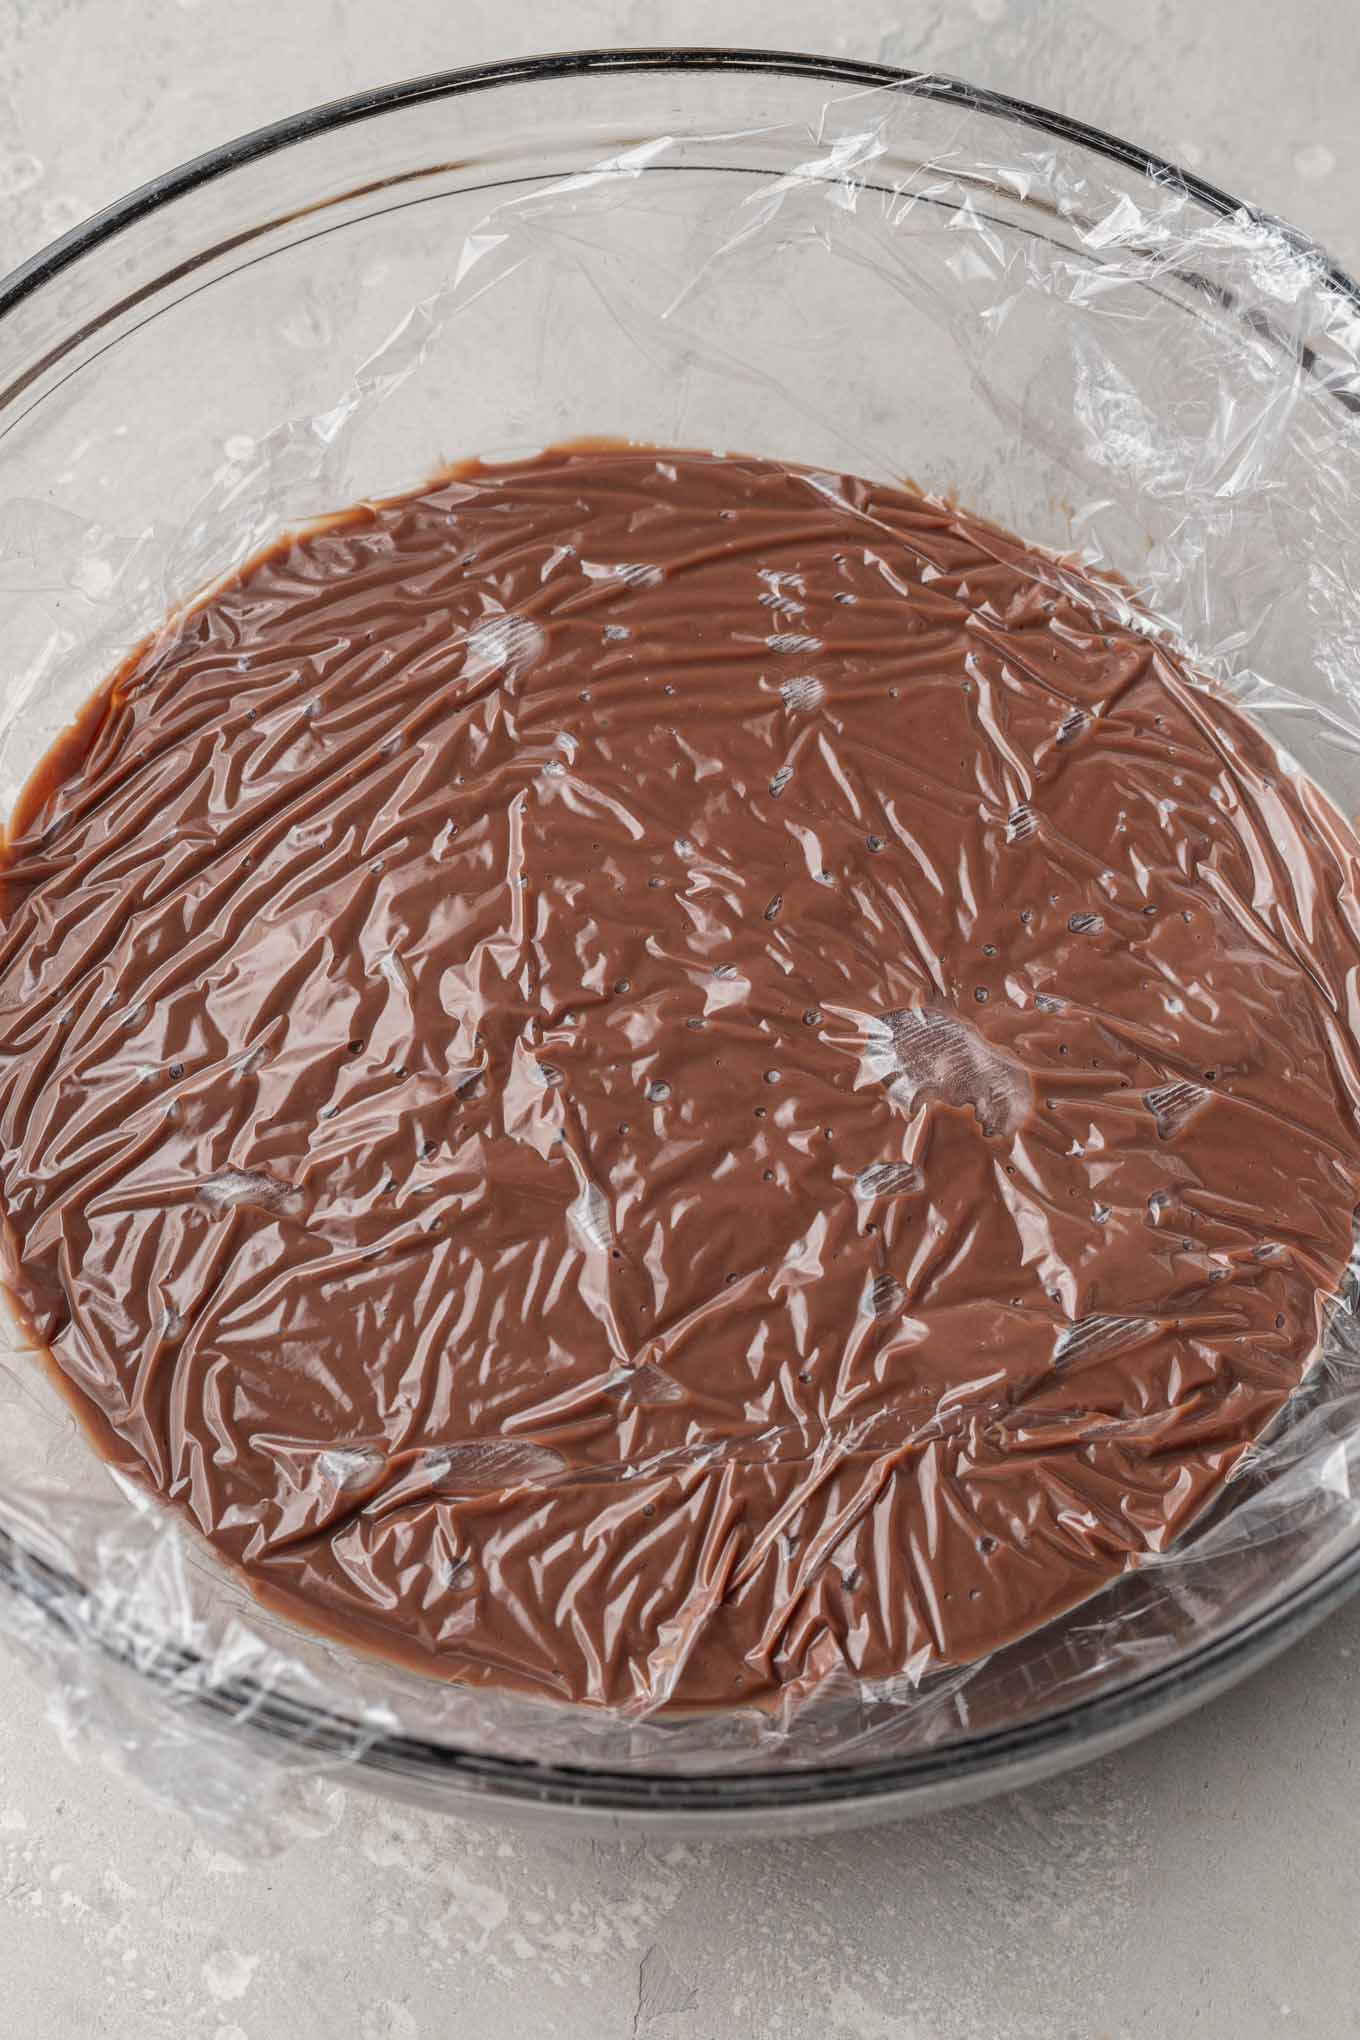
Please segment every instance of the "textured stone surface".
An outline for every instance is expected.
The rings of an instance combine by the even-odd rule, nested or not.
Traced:
[[[28,1675],[0,1665],[0,2028],[41,2040],[324,2040],[494,2040],[538,2034],[597,2040],[1158,2040],[1177,2033],[1335,2040],[1360,2028],[1360,1842],[1351,1684],[1360,1650],[1360,1607],[1353,1606],[1279,1664],[1195,1718],[1097,1766],[966,1812],[866,1834],[745,1849],[596,1844],[444,1821],[336,1790],[301,1800],[294,1846],[273,1861],[241,1861],[186,1821],[153,1808],[91,1757],[76,1765],[57,1746]],[[1196,8],[1152,0],[981,0],[889,5],[740,0],[407,1],[393,9],[328,0],[140,1],[134,9],[87,0],[0,0],[0,264],[7,266],[132,184],[242,129],[363,84],[482,58],[584,44],[730,40],[829,50],[948,70],[1046,102],[1157,148],[1314,232],[1350,267],[1360,265],[1360,59],[1351,0],[1207,0]]]

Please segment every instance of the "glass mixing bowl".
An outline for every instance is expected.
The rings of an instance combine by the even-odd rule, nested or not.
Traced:
[[[742,450],[914,482],[1120,574],[1352,814],[1360,805],[1360,734],[1348,691],[1360,669],[1360,390],[1356,287],[1301,237],[1137,149],[1058,116],[944,79],[808,57],[722,50],[575,54],[443,74],[357,96],[261,130],[157,180],[46,249],[0,285],[0,799],[6,807],[55,732],[157,619],[287,525],[417,482],[442,462],[598,434]],[[36,1652],[77,1718],[112,1730],[135,1766],[202,1803],[250,1794],[254,1780],[316,1765],[436,1808],[750,1835],[930,1810],[1091,1757],[1201,1702],[1288,1645],[1360,1583],[1360,1524],[1351,1505],[1355,1396],[1343,1311],[1279,1451],[1259,1454],[1183,1547],[912,1706],[868,1695],[854,1717],[782,1737],[740,1716],[562,1729],[542,1713],[461,1708],[456,1695],[273,1622],[110,1481],[23,1358],[0,1369],[0,1624]]]

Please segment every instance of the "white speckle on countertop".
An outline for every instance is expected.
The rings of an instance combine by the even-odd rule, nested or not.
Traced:
[[[9,199],[17,198],[42,182],[43,166],[37,158],[25,152],[0,148],[0,198]]]
[[[907,2022],[897,2014],[871,2005],[849,1980],[842,1979],[825,2002],[824,2009],[831,2033],[853,2035],[853,2040],[932,2040],[917,2024]]]
[[[194,1867],[208,1875],[216,1877],[239,1877],[247,1874],[249,1867],[243,1860],[224,1851],[213,1847],[203,1840],[197,1838],[191,1843],[189,1854]]]
[[[360,2040],[420,2040],[419,2027],[413,2015],[405,2005],[389,1999],[384,1999],[370,2008],[363,2017],[360,2029]]]
[[[294,311],[283,322],[280,329],[283,337],[291,346],[302,349],[319,349],[329,346],[333,337],[332,323],[326,308],[311,294],[301,297]]]
[[[249,1990],[260,1961],[259,1955],[245,1954],[230,1948],[220,1948],[202,1963],[201,1974],[204,1985],[215,2000],[222,2002],[238,2000]]]
[[[646,1951],[639,1966],[637,2003],[634,2012],[633,2035],[641,2035],[658,2020],[687,2013],[693,2010],[698,1999],[694,1985],[679,1974],[663,1950],[654,1945]]]
[[[1316,180],[1331,176],[1336,167],[1336,159],[1332,150],[1324,144],[1314,142],[1296,151],[1293,165],[1300,175],[1310,180]]]

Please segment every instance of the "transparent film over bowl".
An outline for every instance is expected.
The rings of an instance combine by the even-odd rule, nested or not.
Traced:
[[[160,620],[290,527],[418,482],[459,457],[509,455],[589,434],[763,455],[889,481],[908,478],[1049,548],[1105,576],[1112,610],[1181,644],[1200,672],[1232,693],[1347,816],[1360,806],[1360,313],[1317,257],[1282,230],[978,106],[914,91],[805,89],[801,114],[753,120],[750,80],[708,79],[704,131],[682,118],[556,125],[553,101],[523,163],[495,137],[494,91],[472,106],[459,163],[437,157],[424,128],[377,146],[405,152],[389,197],[347,189],[320,141],[291,174],[321,180],[324,208],[302,219],[276,162],[240,171],[259,229],[238,249],[190,213],[204,255],[188,278],[171,229],[140,228],[94,285],[132,307],[56,359],[6,359],[0,601],[8,650],[0,722],[0,797],[6,809],[59,729]],[[69,1721],[101,1726],[165,1788],[207,1803],[265,1790],[254,1765],[229,1760],[235,1729],[275,1708],[328,1723],[293,1759],[327,1768],[394,1731],[504,1756],[671,1773],[867,1763],[1036,1719],[1228,1636],[1354,1548],[1356,1343],[1349,1297],[1338,1297],[1306,1383],[1189,1536],[1054,1624],[976,1666],[866,1689],[834,1665],[785,1694],[780,1707],[675,1718],[660,1687],[615,1714],[423,1679],[291,1627],[260,1608],[184,1528],[101,1466],[17,1332],[0,1376],[0,1562],[24,1591],[0,1595],[0,1621],[41,1661]]]

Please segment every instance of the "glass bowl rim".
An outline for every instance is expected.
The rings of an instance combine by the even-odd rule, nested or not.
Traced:
[[[327,101],[246,132],[146,181],[46,245],[0,280],[0,318],[74,262],[154,211],[236,169],[314,137],[412,105],[507,85],[616,73],[675,72],[753,72],[824,80],[828,83],[893,89],[907,96],[952,102],[1076,143],[1160,183],[1170,181],[1209,210],[1258,222],[1284,235],[1292,247],[1315,260],[1326,279],[1360,309],[1360,284],[1300,229],[1142,146],[1052,109],[950,76],[852,59],[764,49],[680,45],[557,52],[427,73]]]
[[[100,1651],[220,1722],[248,1722],[264,1742],[320,1761],[348,1762],[377,1787],[383,1778],[476,1795],[492,1810],[498,1801],[626,1816],[796,1814],[842,1805],[961,1797],[965,1780],[972,1796],[1051,1771],[1174,1718],[1287,1647],[1360,1587],[1359,1543],[1298,1588],[1177,1661],[1131,1679],[1113,1694],[1060,1703],[1023,1723],[869,1763],[669,1772],[537,1762],[391,1732],[372,1733],[360,1720],[262,1689],[249,1680],[203,1684],[204,1659],[180,1646],[147,1652],[144,1639],[95,1638]],[[806,78],[952,103],[1067,141],[1192,197],[1209,212],[1266,225],[1317,266],[1319,276],[1360,311],[1360,285],[1304,232],[1149,150],[1065,114],[949,76],[852,59],[751,48],[673,46],[568,51],[441,70],[333,99],[249,131],[145,182],[41,249],[0,280],[0,321],[58,276],[147,216],[245,165],[361,121],[490,88],[612,74],[750,72]],[[72,1640],[90,1642],[75,1613],[87,1597],[80,1581],[0,1529],[0,1587],[13,1592]]]

